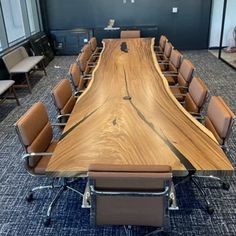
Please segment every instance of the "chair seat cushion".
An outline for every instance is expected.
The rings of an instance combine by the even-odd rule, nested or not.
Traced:
[[[47,167],[50,160],[50,156],[43,156],[39,161],[34,169],[35,174],[40,175],[45,175],[45,172]],[[50,145],[46,151],[47,152],[52,153],[55,149],[58,142],[59,141],[52,141]]]
[[[44,57],[42,56],[34,56],[30,57],[27,57],[25,58],[13,67],[10,69],[10,73],[27,73],[35,67],[39,62],[43,60]]]
[[[170,87],[171,92],[175,95],[178,95],[176,96],[175,96],[178,101],[183,102],[185,99],[185,97],[181,95],[182,93],[179,87]]]
[[[16,81],[10,80],[0,80],[0,95],[7,91],[15,82]]]

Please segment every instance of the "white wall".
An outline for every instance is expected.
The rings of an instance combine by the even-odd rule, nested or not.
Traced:
[[[210,40],[209,47],[219,47],[220,40],[221,28],[223,10],[223,6],[224,0],[213,0],[212,3],[212,14],[211,19],[210,36]],[[223,46],[235,46],[235,42],[233,38],[233,32],[234,28],[236,25],[236,0],[228,0],[228,2],[226,12],[225,25],[224,29]]]

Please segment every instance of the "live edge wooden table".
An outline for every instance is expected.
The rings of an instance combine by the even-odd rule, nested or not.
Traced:
[[[104,47],[97,66],[94,70],[92,80],[87,89],[78,100],[69,119],[62,136],[48,165],[47,171],[51,176],[66,177],[75,177],[86,173],[90,164],[94,163],[109,164],[132,165],[171,165],[174,176],[186,176],[191,170],[198,174],[221,176],[233,175],[233,167],[217,142],[212,133],[208,130],[187,112],[175,98],[170,91],[167,81],[162,74],[153,51],[154,39],[144,38],[142,39],[108,39],[103,41]],[[126,42],[128,51],[124,53],[121,49],[122,42]]]

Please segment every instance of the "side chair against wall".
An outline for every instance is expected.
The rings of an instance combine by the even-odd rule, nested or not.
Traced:
[[[162,34],[159,40],[159,45],[158,46],[154,46],[154,51],[158,53],[163,53],[164,51],[165,45],[168,41],[167,37],[163,35]]]
[[[120,38],[122,39],[135,38],[139,38],[141,37],[141,33],[140,30],[122,30],[120,34]]]
[[[47,166],[55,148],[56,148],[57,142],[56,140],[53,140],[53,133],[52,126],[60,126],[64,124],[51,124],[48,118],[47,110],[42,102],[38,102],[31,107],[15,124],[16,131],[18,135],[20,141],[25,150],[26,154],[22,158],[25,167],[29,174],[33,176],[41,177],[45,177],[47,175],[46,170]],[[30,203],[33,199],[33,195],[37,190],[52,189],[58,189],[57,193],[51,202],[48,208],[46,216],[44,220],[44,225],[48,227],[51,221],[51,216],[52,210],[62,193],[66,190],[70,190],[76,193],[81,196],[84,196],[80,192],[73,188],[68,185],[69,182],[65,179],[59,179],[58,184],[54,183],[56,179],[53,179],[52,184],[44,186],[39,186],[32,189],[27,195],[26,200]]]
[[[54,104],[59,113],[59,116],[57,117],[60,122],[66,122],[68,119],[75,105],[77,98],[77,97],[73,95],[73,92],[70,83],[68,79],[63,79],[54,87],[51,93]]]
[[[193,77],[193,76],[195,69],[195,68],[189,60],[186,59],[185,58],[181,64],[178,74],[170,73],[171,74],[165,73],[164,74],[170,86],[171,92],[175,95],[176,93],[176,99],[181,102],[185,101],[184,100],[184,96],[181,95],[185,93],[186,93],[186,89],[188,89],[190,83]]]
[[[173,45],[169,42],[168,41],[165,45],[164,52],[162,53],[156,53],[156,56],[159,63],[162,62],[164,62],[169,61],[171,54],[172,50],[174,49]]]
[[[234,113],[230,109],[221,97],[217,96],[213,96],[210,100],[208,107],[207,114],[205,118],[202,116],[197,118],[201,120],[205,120],[203,122],[208,129],[212,132],[218,142],[221,146],[224,151],[228,151],[227,142],[230,136],[232,129],[236,122],[236,118]],[[187,178],[191,180],[197,187],[199,191],[203,197],[206,203],[207,207],[207,211],[210,215],[215,211],[211,204],[207,198],[207,195],[199,183],[198,179],[209,179],[218,181],[221,183],[221,187],[225,190],[229,190],[230,186],[229,184],[225,182],[220,178],[212,175],[206,176],[192,174],[192,175]],[[174,187],[186,181],[186,179],[178,184]]]
[[[72,63],[69,70],[69,77],[71,81],[75,91],[75,95],[78,96],[79,96],[83,93],[90,81],[92,77],[90,76],[84,76],[82,75],[79,67],[77,63]]]
[[[170,191],[172,180],[172,172],[170,166],[134,166],[104,165],[94,164],[89,167],[89,174],[88,172],[91,198],[91,209],[90,218],[91,224],[100,225],[124,225],[127,235],[131,235],[132,231],[132,226],[151,226],[159,228],[148,235],[167,230],[169,226],[169,214],[168,209],[170,202]]]
[[[158,62],[163,73],[170,74],[177,74],[181,65],[182,60],[183,56],[178,50],[174,50],[174,48],[171,52],[170,59],[166,61],[160,61]]]

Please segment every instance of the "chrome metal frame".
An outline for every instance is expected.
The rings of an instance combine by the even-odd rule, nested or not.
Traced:
[[[168,230],[170,226],[169,217],[169,200],[171,191],[173,186],[172,185],[172,181],[170,180],[171,181],[166,180],[164,186],[164,191],[160,192],[142,192],[130,191],[132,192],[125,191],[121,192],[113,191],[99,191],[95,189],[95,182],[93,179],[89,179],[88,186],[89,186],[90,194],[91,209],[90,212],[90,224],[95,225],[96,223],[96,196],[118,196],[145,197],[157,197],[166,196],[164,199],[164,210],[165,208],[164,215],[164,219],[165,224],[164,227],[159,228],[159,227],[155,230],[145,235],[145,236],[149,236],[158,232],[164,231]],[[130,225],[125,225],[124,228],[127,236],[133,235],[132,234],[132,226]]]

